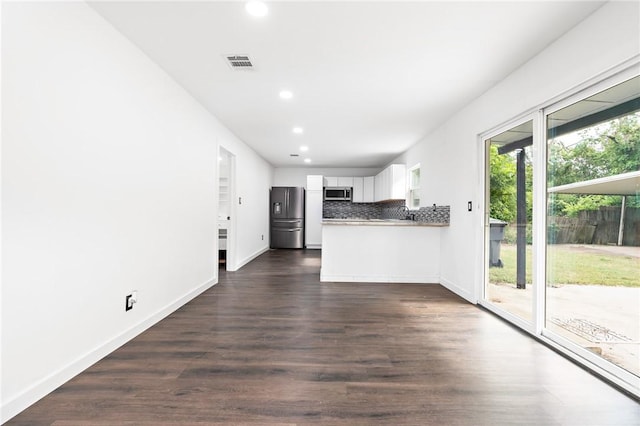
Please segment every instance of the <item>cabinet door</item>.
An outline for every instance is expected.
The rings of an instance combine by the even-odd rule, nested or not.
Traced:
[[[392,199],[397,199],[406,200],[406,167],[401,164],[395,164],[390,166],[389,171],[390,169],[389,198]]]
[[[352,177],[338,177],[337,180],[337,186],[340,187],[353,187],[354,183],[354,178]]]
[[[369,203],[375,201],[375,190],[374,183],[375,177],[372,176],[368,177],[363,177],[363,195],[362,202]],[[354,193],[355,191],[355,177],[354,179]]]
[[[352,203],[360,203],[364,202],[364,177],[353,177],[353,184]]]
[[[382,178],[382,174],[380,173],[374,177],[374,201],[377,202],[381,200]]]
[[[391,170],[387,167],[382,173],[382,181],[381,186],[382,184],[381,193],[381,200],[386,200],[390,199],[390,186],[391,178],[390,174]]]
[[[327,187],[337,187],[338,185],[338,178],[336,177],[324,177],[324,186]]]
[[[322,191],[323,187],[323,176],[321,175],[307,175],[307,191],[316,190]]]

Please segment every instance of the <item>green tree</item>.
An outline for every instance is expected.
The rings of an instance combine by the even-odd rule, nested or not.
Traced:
[[[490,145],[490,217],[498,219],[507,222],[514,222],[516,215],[516,167],[514,159],[507,155],[503,155],[499,154],[496,145]]]

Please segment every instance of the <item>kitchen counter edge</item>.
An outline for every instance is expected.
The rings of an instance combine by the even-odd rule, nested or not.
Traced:
[[[448,227],[450,223],[430,222],[425,222],[406,220],[378,220],[356,219],[322,219],[322,225],[354,226],[409,226],[432,227]]]

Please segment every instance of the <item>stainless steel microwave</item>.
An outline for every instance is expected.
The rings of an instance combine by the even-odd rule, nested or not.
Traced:
[[[324,187],[324,201],[352,201],[352,187]]]

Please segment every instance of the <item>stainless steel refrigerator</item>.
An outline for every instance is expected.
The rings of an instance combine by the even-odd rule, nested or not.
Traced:
[[[272,187],[270,194],[270,244],[271,248],[304,248],[304,225],[305,195],[304,188],[300,187]]]

